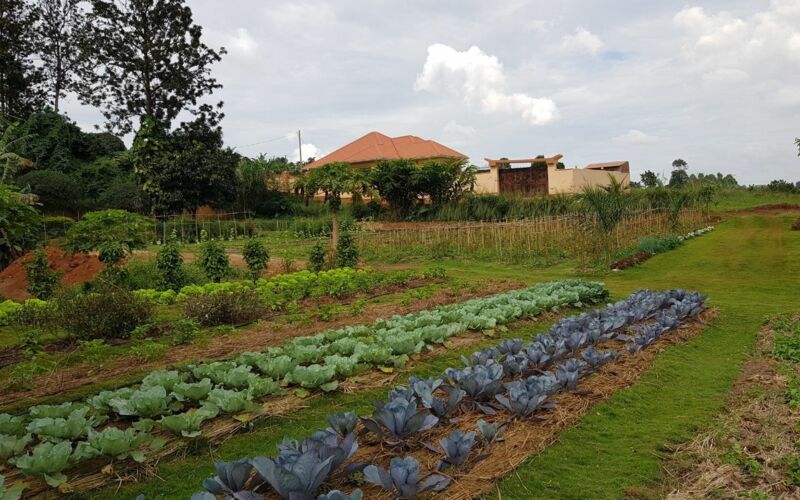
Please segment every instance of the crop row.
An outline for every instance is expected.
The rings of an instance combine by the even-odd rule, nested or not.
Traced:
[[[366,292],[382,285],[403,285],[414,279],[441,278],[445,276],[444,270],[440,268],[427,269],[420,272],[408,270],[387,272],[377,272],[371,269],[336,268],[328,271],[314,272],[306,270],[263,278],[256,281],[234,281],[185,286],[178,291],[170,290],[141,289],[133,291],[133,295],[160,304],[167,305],[183,301],[192,296],[242,292],[246,290],[255,290],[266,307],[276,311],[295,301],[326,296],[339,298],[361,292]],[[46,308],[48,303],[38,299],[28,299],[22,303],[9,300],[0,302],[0,326],[6,325],[13,321],[15,313],[23,309]]]
[[[151,299],[159,303],[166,304],[183,301],[192,296],[239,292],[245,290],[256,290],[268,308],[278,309],[290,302],[312,297],[332,296],[338,298],[355,293],[367,291],[376,286],[386,284],[401,285],[414,278],[433,278],[444,277],[444,271],[440,268],[426,270],[420,273],[409,271],[401,271],[386,273],[379,273],[369,269],[336,268],[328,271],[314,272],[307,270],[277,275],[268,279],[262,278],[255,281],[232,281],[199,285],[188,285],[176,292],[172,290],[160,291],[148,289],[133,292],[137,295]]]
[[[606,297],[607,291],[602,283],[566,280],[441,307],[428,311],[396,316],[367,325],[325,331],[313,336],[301,337],[261,353],[244,353],[233,361],[200,363],[179,371],[154,370],[137,386],[102,392],[79,403],[34,406],[24,415],[0,414],[0,459],[14,465],[26,475],[40,477],[53,487],[66,481],[63,470],[78,463],[100,456],[115,460],[127,458],[144,461],[147,449],[162,446],[163,440],[153,438],[152,429],[157,426],[189,439],[200,435],[203,422],[219,415],[261,410],[256,401],[284,391],[284,387],[295,386],[299,392],[318,387],[324,390],[335,390],[338,380],[375,367],[402,366],[413,353],[469,330],[486,330],[496,328],[514,320],[566,305],[580,306],[597,302]],[[106,425],[113,421],[121,426]]]
[[[503,426],[479,421],[476,429],[465,432],[459,428],[439,441],[440,447],[427,444],[426,432],[443,423],[456,422],[466,410],[491,415],[504,411],[511,419],[530,417],[540,410],[552,407],[551,397],[558,392],[575,390],[579,380],[617,357],[618,351],[596,349],[600,344],[611,339],[623,341],[627,350],[634,354],[704,309],[705,297],[697,293],[680,290],[657,292],[644,290],[632,294],[629,298],[606,307],[559,321],[548,331],[526,344],[520,339],[506,340],[491,348],[480,350],[463,359],[464,367],[447,369],[441,376],[427,379],[409,378],[408,384],[390,390],[387,403],[377,402],[372,416],[359,418],[353,412],[327,415],[329,426],[302,440],[285,440],[278,446],[278,456],[215,463],[217,476],[202,482],[205,490],[192,496],[192,500],[213,500],[220,497],[262,499],[268,494],[291,500],[331,499],[360,499],[363,493],[358,489],[349,494],[336,490],[317,496],[321,487],[335,475],[339,484],[346,483],[350,474],[361,472],[365,481],[387,491],[392,498],[410,498],[429,490],[440,491],[448,486],[450,477],[438,473],[451,468],[462,474],[467,465],[487,456],[493,443],[502,438]],[[387,468],[360,459],[376,460],[376,456],[357,456],[358,438],[366,436],[377,440],[381,456],[387,449],[394,452]],[[423,447],[439,455],[439,462],[435,469],[423,475],[417,458],[399,454]]]

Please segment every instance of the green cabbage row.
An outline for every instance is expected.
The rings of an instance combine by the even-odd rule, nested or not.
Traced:
[[[259,410],[254,401],[282,392],[284,387],[335,389],[339,380],[373,367],[403,366],[412,354],[466,331],[490,330],[516,320],[567,305],[578,307],[598,302],[608,295],[603,283],[565,280],[440,307],[430,310],[383,319],[370,324],[324,331],[316,335],[297,338],[262,353],[244,353],[232,361],[199,363],[180,371],[155,370],[137,386],[101,392],[83,402],[34,406],[23,416],[0,414],[0,459],[16,465],[24,474],[39,477],[54,485],[64,482],[63,470],[87,459],[97,457],[142,459],[145,448],[155,446],[149,431],[156,425],[179,436],[194,437],[199,435],[203,421],[217,416]],[[132,424],[128,428],[102,427],[107,421]]]

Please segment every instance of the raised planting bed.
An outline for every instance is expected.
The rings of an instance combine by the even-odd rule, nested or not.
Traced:
[[[447,369],[442,376],[425,379],[410,378],[408,384],[389,390],[388,403],[376,402],[373,415],[361,418],[351,413],[330,414],[328,420],[329,426],[300,441],[284,440],[275,457],[258,457],[214,464],[219,475],[203,482],[205,490],[191,497],[198,500],[211,500],[222,497],[303,499],[326,498],[412,498],[430,491],[446,498],[471,498],[489,490],[495,481],[554,440],[559,430],[577,420],[591,404],[609,397],[614,391],[631,384],[652,361],[655,350],[649,348],[685,339],[702,329],[702,321],[713,316],[705,312],[705,298],[698,293],[673,290],[665,292],[641,291],[609,307],[562,320],[528,344],[520,339],[506,340],[492,348],[480,350],[463,360],[465,367]]]
[[[113,460],[117,474],[136,461],[157,460],[183,448],[186,442],[201,437],[219,439],[262,417],[286,400],[274,397],[290,389],[296,398],[315,390],[330,391],[336,389],[339,381],[368,370],[398,368],[425,349],[467,332],[503,328],[505,324],[563,306],[579,306],[598,302],[608,295],[602,283],[565,280],[387,319],[364,325],[326,331],[313,336],[297,338],[264,352],[244,353],[233,361],[200,363],[179,371],[156,371],[145,377],[140,385],[100,393],[81,402],[33,407],[24,415],[0,415],[0,426],[11,464],[21,465],[21,470],[5,466],[6,477],[16,483],[26,475],[44,480],[27,479],[26,495],[42,495],[48,491],[46,484],[63,490],[102,486],[117,479],[99,471]],[[78,478],[68,483],[65,471]]]
[[[702,235],[713,230],[714,226],[709,226],[689,232],[681,236],[668,236],[660,238],[644,238],[640,240],[636,253],[612,263],[610,267],[613,270],[620,270],[637,265],[649,259],[656,254],[663,253],[678,247],[688,240]]]

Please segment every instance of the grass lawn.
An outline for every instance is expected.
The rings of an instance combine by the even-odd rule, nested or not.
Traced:
[[[785,203],[800,204],[800,194],[783,193],[764,191],[751,191],[743,189],[735,189],[733,190],[722,190],[717,194],[715,202],[712,207],[712,210],[719,211],[733,210],[754,207],[759,205]]]
[[[656,364],[636,385],[615,395],[611,400],[594,408],[578,425],[562,433],[559,442],[520,467],[517,472],[497,485],[502,498],[617,498],[628,488],[650,484],[660,479],[660,452],[672,443],[688,439],[697,429],[711,424],[733,382],[765,316],[796,309],[800,276],[800,233],[789,231],[790,217],[751,216],[726,220],[712,233],[690,241],[679,249],[655,257],[639,267],[600,276],[581,274],[581,278],[603,278],[616,300],[641,287],[660,289],[678,287],[697,289],[711,296],[711,305],[721,308],[720,318],[704,333],[687,344],[671,348],[657,357]],[[146,498],[183,498],[200,489],[202,480],[213,474],[213,459],[228,460],[275,452],[275,446],[284,436],[301,437],[324,425],[324,414],[344,409],[367,413],[371,399],[384,396],[384,389],[352,394],[337,394],[309,401],[309,407],[291,418],[265,420],[253,432],[231,438],[219,447],[201,450],[185,458],[159,464],[159,478],[128,486],[118,491],[100,491],[88,498],[133,498],[142,492]],[[452,261],[442,263],[451,275],[481,281],[506,277],[534,282],[574,276],[568,264],[541,269],[486,263],[467,263]],[[413,370],[413,374],[430,374],[456,362],[459,352],[452,352]],[[508,333],[515,336],[529,336],[547,325],[537,325]]]

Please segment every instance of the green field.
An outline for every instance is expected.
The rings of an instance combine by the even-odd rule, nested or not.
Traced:
[[[660,457],[671,444],[689,439],[692,434],[712,422],[746,355],[752,348],[759,327],[768,315],[798,309],[798,284],[800,280],[800,233],[789,231],[790,216],[746,216],[727,219],[714,232],[691,241],[674,251],[659,255],[639,267],[604,275],[580,274],[585,278],[603,278],[616,299],[642,287],[657,289],[680,287],[700,290],[710,296],[711,305],[720,308],[720,317],[704,333],[686,344],[668,349],[657,358],[655,366],[634,386],[615,395],[611,400],[594,408],[579,424],[563,433],[557,443],[519,468],[517,472],[498,484],[501,498],[617,498],[630,488],[645,489],[660,481]],[[339,394],[310,401],[308,408],[294,418],[266,420],[251,433],[231,438],[219,447],[159,465],[158,478],[122,488],[115,496],[128,499],[142,493],[148,498],[183,498],[200,489],[202,480],[213,474],[213,459],[231,460],[246,456],[270,454],[285,436],[300,437],[323,425],[325,413],[345,409],[367,412],[371,400],[383,394],[383,390],[349,394]],[[530,283],[576,275],[567,265],[544,269],[451,261],[443,263],[451,275],[477,281],[507,277],[521,279]],[[411,371],[417,374],[434,373],[458,358],[455,351]],[[544,324],[509,332],[507,336],[525,336],[548,326]],[[110,489],[88,497],[106,498],[113,493]]]

